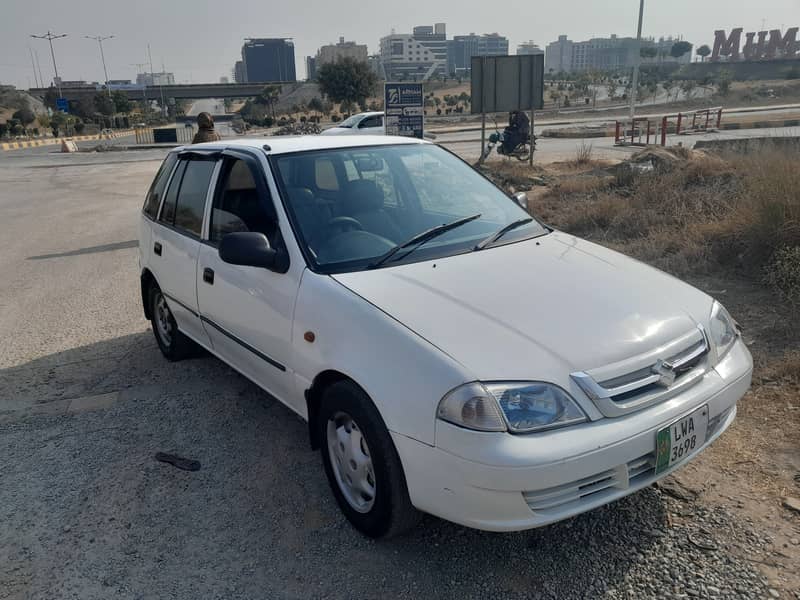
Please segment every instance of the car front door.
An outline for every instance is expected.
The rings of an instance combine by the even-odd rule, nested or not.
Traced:
[[[196,274],[203,220],[210,184],[216,165],[216,157],[208,155],[187,154],[181,157],[174,172],[155,224],[151,240],[152,251],[150,264],[157,282],[168,303],[180,330],[187,335],[202,344],[208,346],[209,340],[199,318],[196,288]]]
[[[291,360],[291,333],[293,309],[303,268],[300,264],[291,265],[288,272],[280,273],[261,268],[228,264],[221,260],[218,249],[223,236],[231,232],[253,231],[265,234],[273,248],[283,247],[284,243],[278,227],[276,212],[266,181],[262,165],[257,158],[247,153],[228,150],[224,154],[207,220],[208,225],[200,252],[197,271],[198,306],[203,324],[218,354],[235,368],[296,410],[304,413],[304,409],[293,396],[293,374],[289,367]]]

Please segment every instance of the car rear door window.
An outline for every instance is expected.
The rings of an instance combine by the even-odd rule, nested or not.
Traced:
[[[211,178],[216,162],[212,160],[190,160],[187,165],[183,175],[175,212],[174,226],[198,237],[200,236],[206,199]]]

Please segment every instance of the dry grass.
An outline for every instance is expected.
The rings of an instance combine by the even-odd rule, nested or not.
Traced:
[[[779,249],[800,247],[800,152],[772,151],[725,157],[675,148],[666,159],[662,151],[655,153],[653,172],[615,179],[599,176],[563,178],[532,205],[532,211],[560,229],[609,244],[676,274],[706,273],[720,266],[737,268],[761,282]],[[782,280],[797,281],[783,269]]]
[[[592,163],[593,148],[593,144],[586,144],[583,140],[580,145],[576,147],[575,156],[571,161],[568,161],[572,166],[576,168],[588,165]]]

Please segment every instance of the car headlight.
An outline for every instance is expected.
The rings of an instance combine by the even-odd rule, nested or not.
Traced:
[[[719,302],[714,301],[710,315],[709,330],[709,336],[714,347],[716,356],[717,362],[721,360],[727,353],[733,345],[740,333],[738,325],[725,308]]]
[[[571,397],[562,389],[554,385],[541,382],[474,382],[457,388],[449,393],[441,400],[437,413],[439,418],[463,427],[483,431],[510,431],[514,433],[528,433],[575,424],[586,421],[587,417]]]

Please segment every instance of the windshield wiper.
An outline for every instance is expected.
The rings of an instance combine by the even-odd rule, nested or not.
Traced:
[[[392,248],[367,267],[369,269],[374,269],[379,267],[384,264],[400,251],[409,247],[414,246],[408,253],[412,252],[419,246],[433,238],[479,218],[483,215],[479,213],[444,224],[436,226],[417,234],[408,240]]]
[[[474,248],[476,251],[484,249],[498,240],[509,231],[533,221],[533,218],[527,217],[528,218],[523,218],[508,224],[499,230],[477,244]]]

